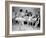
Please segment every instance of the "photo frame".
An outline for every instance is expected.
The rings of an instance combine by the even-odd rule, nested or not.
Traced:
[[[14,36],[12,37],[23,36],[31,36],[40,35],[44,35],[45,33],[45,4],[43,3],[37,3],[31,2],[27,2],[13,1],[6,1],[5,4],[5,35],[6,37],[10,37]],[[17,14],[16,15],[16,13],[17,13]],[[19,16],[19,14],[20,14],[20,15]],[[20,18],[21,18],[21,19],[20,20]],[[17,19],[18,19],[18,20],[17,21]],[[36,22],[36,20],[37,20],[37,21]],[[40,21],[39,22],[39,20],[40,20]],[[34,23],[35,23],[35,24],[34,25]],[[38,24],[39,24],[39,25],[38,26]]]

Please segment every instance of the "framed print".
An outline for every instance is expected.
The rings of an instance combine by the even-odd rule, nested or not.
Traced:
[[[4,20],[6,20],[5,23],[6,21],[5,25],[6,23],[5,30],[5,35],[6,37],[11,36],[26,36],[39,35],[44,35],[45,33],[45,4],[43,3],[34,3],[28,2],[24,2],[10,1],[6,1],[5,4],[6,7],[5,8],[6,13],[5,14],[6,19]]]

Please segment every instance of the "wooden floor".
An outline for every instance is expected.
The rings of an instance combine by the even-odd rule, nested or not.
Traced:
[[[12,27],[12,31],[23,31],[34,30],[39,30],[41,28],[34,28],[36,27],[29,25],[31,26],[27,25],[15,25],[15,23]]]

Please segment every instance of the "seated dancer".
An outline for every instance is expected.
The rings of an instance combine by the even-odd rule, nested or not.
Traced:
[[[19,12],[18,17],[15,19],[19,21],[19,25],[20,24],[24,25],[24,19],[25,21],[24,17],[25,13],[24,14],[23,9],[20,9]]]

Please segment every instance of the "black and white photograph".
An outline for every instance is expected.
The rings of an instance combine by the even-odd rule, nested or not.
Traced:
[[[35,30],[40,30],[40,8],[36,8],[28,7],[12,7],[12,31],[22,31]]]
[[[18,33],[16,34],[21,33],[42,33],[43,31],[43,23],[42,25],[43,22],[43,18],[42,20],[43,16],[42,11],[43,10],[42,6],[38,5],[30,5],[18,4],[11,4],[10,7],[10,33],[13,34]]]

